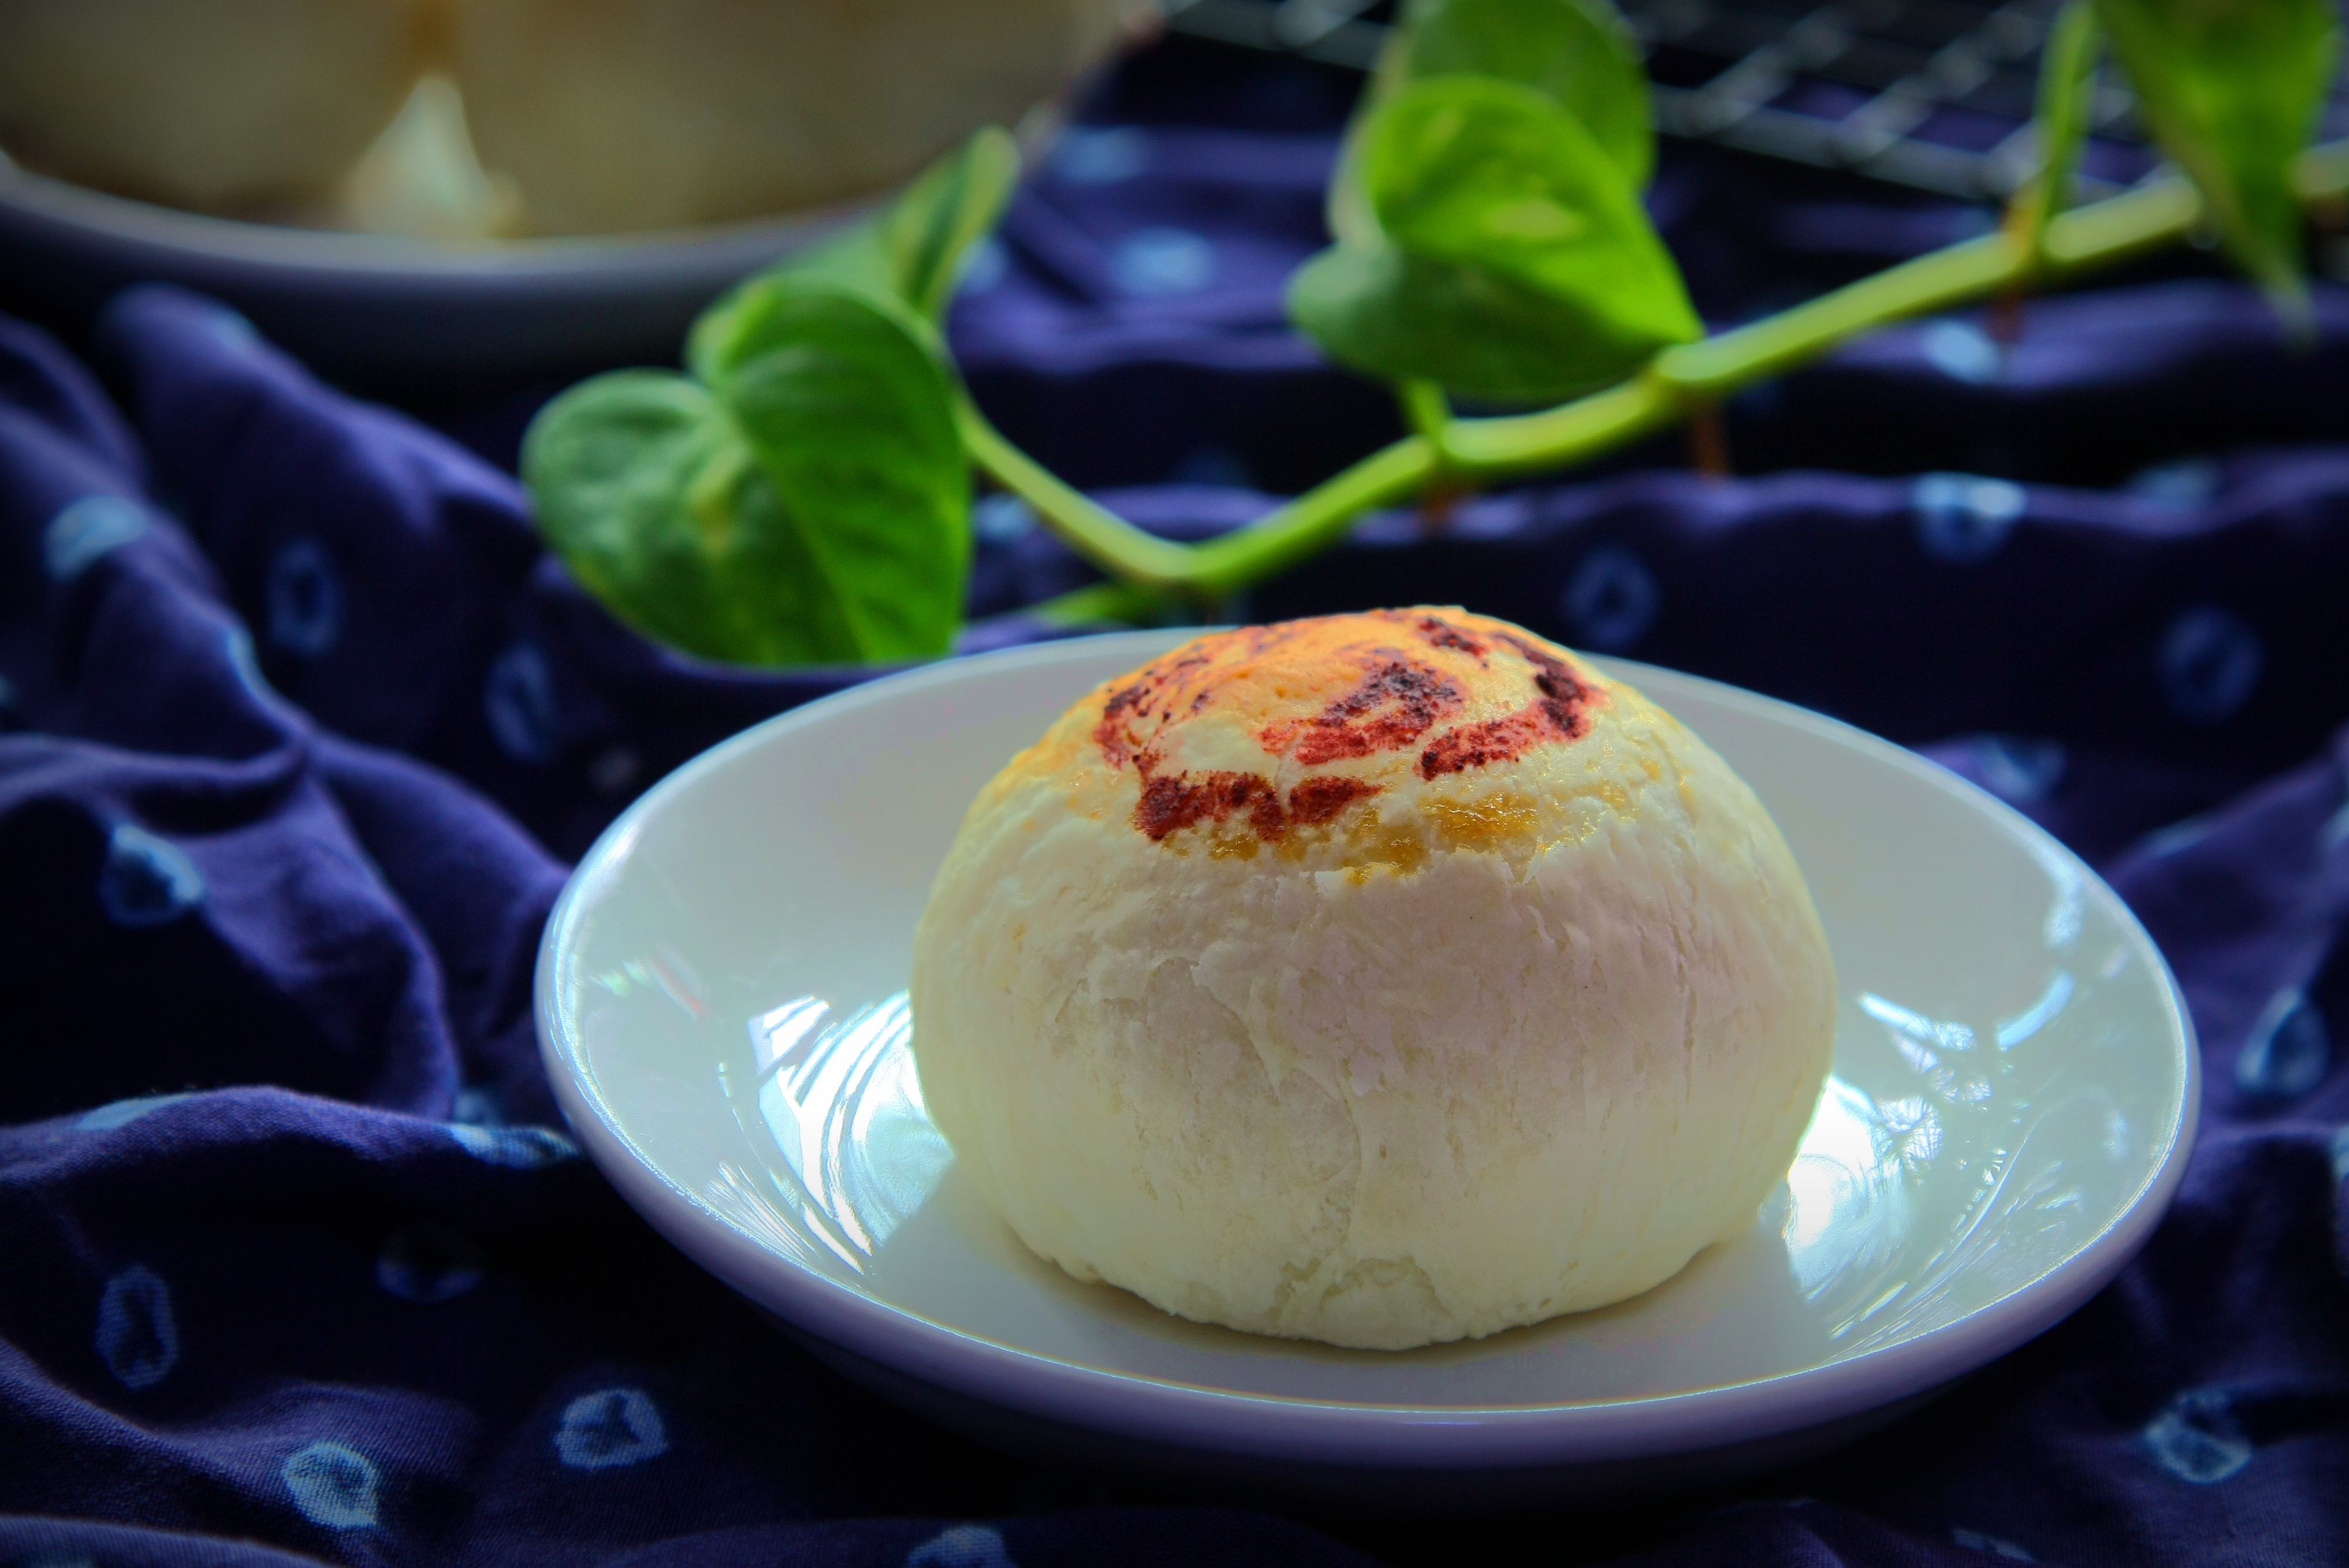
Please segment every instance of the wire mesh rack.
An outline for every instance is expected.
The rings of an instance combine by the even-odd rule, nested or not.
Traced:
[[[1965,199],[2003,199],[2030,176],[2037,160],[2032,127],[2038,52],[2061,0],[1621,0],[1621,9],[1645,53],[1660,131]],[[1392,0],[1161,0],[1171,30],[1190,36],[1362,71],[1377,59],[1393,8]],[[2160,161],[2136,126],[2129,95],[2109,67],[2100,76],[2077,184],[2082,198],[2111,194],[2148,176]],[[2325,113],[2323,137],[2349,135],[2349,99],[2337,94]]]

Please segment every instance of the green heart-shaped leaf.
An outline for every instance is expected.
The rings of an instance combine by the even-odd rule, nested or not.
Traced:
[[[1402,69],[1405,81],[1462,73],[1513,80],[1541,92],[1574,115],[1635,189],[1644,187],[1654,168],[1652,114],[1644,68],[1628,28],[1609,0],[1414,0],[1408,15]]]
[[[2138,97],[2141,113],[2163,149],[2194,179],[2235,261],[2296,315],[2305,311],[2301,213],[2289,181],[2292,164],[2313,136],[2337,64],[2340,24],[2334,0],[2096,0],[2096,10]]]
[[[1622,170],[1573,116],[1539,90],[1497,79],[1451,75],[1409,84],[1375,108],[1363,129],[1358,170],[1373,232],[1319,255],[1292,281],[1288,302],[1293,319],[1338,359],[1389,379],[1434,381],[1455,392],[1508,400],[1559,397],[1620,377],[1669,344],[1692,340],[1702,330],[1679,274]]]
[[[1485,269],[1415,257],[1393,246],[1337,247],[1314,259],[1291,284],[1290,309],[1302,325],[1340,359],[1391,379],[1412,378],[1499,401],[1531,402],[1567,397],[1575,389],[1602,384],[1643,356],[1598,344],[1584,318],[1558,309],[1554,300]]]
[[[1545,94],[1576,117],[1636,189],[1645,187],[1655,162],[1652,113],[1646,75],[1628,27],[1610,0],[1413,0],[1391,35],[1343,143],[1328,196],[1330,230],[1340,242],[1366,242],[1376,231],[1358,174],[1362,134],[1373,112],[1413,81],[1445,75],[1475,75],[1517,82]]]
[[[803,538],[743,440],[702,386],[669,373],[627,370],[586,381],[549,404],[531,427],[521,459],[540,530],[576,578],[621,619],[657,641],[710,659],[761,665],[850,661],[859,656],[856,641]]]
[[[988,126],[926,170],[887,208],[739,285],[698,320],[689,338],[687,359],[697,376],[711,380],[709,366],[732,352],[731,345],[763,294],[788,279],[826,283],[903,302],[932,322],[941,322],[973,246],[993,230],[1017,183],[1020,164],[1017,143],[1000,128]]]
[[[761,294],[711,371],[718,396],[805,537],[806,547],[834,594],[864,659],[928,657],[947,651],[958,623],[970,554],[968,469],[953,415],[954,389],[927,324],[903,304],[812,280],[782,279]]]
[[[969,557],[968,469],[952,420],[952,388],[922,323],[905,309],[813,280],[785,280],[760,294],[725,342],[715,391],[665,372],[627,371],[592,379],[552,402],[530,428],[522,462],[543,531],[579,580],[631,625],[671,645],[709,658],[765,665],[924,658],[946,652],[958,624]]]
[[[932,322],[942,321],[972,247],[994,230],[1015,189],[1021,167],[1017,142],[1002,129],[989,126],[926,171],[889,210],[882,226],[896,294]]]

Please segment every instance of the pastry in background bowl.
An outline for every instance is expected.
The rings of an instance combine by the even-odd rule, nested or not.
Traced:
[[[0,0],[0,145],[20,162],[75,181],[152,201],[211,211],[264,212],[325,198],[390,121],[418,79],[425,40],[417,0]]]
[[[1083,698],[981,792],[937,878],[916,936],[912,990],[916,1055],[925,1102],[966,1170],[1028,1246],[1081,1279],[1108,1281],[1183,1316],[1245,1330],[1388,1350],[1484,1335],[1637,1295],[1675,1274],[1704,1246],[1745,1232],[1791,1162],[1828,1069],[1835,1009],[1832,960],[1800,871],[1754,792],[1700,739],[1631,688],[1521,628],[1454,609],[1416,607],[1208,634]]]
[[[1133,7],[1128,0],[453,0],[450,57],[482,165],[518,186],[528,227],[542,233],[596,232],[707,223],[833,202],[899,181],[984,123],[1009,123],[1055,96],[1109,47]]]
[[[163,205],[279,222],[452,241],[670,229],[788,214],[885,191],[987,123],[1012,124],[1058,98],[1150,8],[1144,0],[0,0],[0,149],[28,169]]]

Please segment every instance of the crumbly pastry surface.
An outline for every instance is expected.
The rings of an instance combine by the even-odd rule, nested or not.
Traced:
[[[0,0],[0,141],[16,159],[60,176],[125,194],[199,210],[240,212],[316,199],[331,189],[393,117],[420,69],[421,7],[413,0]]]
[[[1743,1233],[1788,1167],[1827,1069],[1835,1015],[1832,962],[1807,891],[1777,829],[1745,784],[1696,737],[1634,690],[1520,628],[1454,609],[1421,607],[1239,629],[1199,638],[1081,700],[980,793],[937,879],[915,945],[915,1049],[926,1103],[968,1171],[1028,1246],[1081,1279],[1110,1281],[1181,1316],[1256,1332],[1389,1349],[1483,1335],[1636,1295],[1674,1274],[1704,1245]]]
[[[785,212],[865,195],[907,177],[984,123],[1013,123],[1102,56],[1128,17],[1127,0],[456,0],[450,7],[450,57],[483,166],[518,182],[530,227],[543,233],[588,233],[689,225]]]

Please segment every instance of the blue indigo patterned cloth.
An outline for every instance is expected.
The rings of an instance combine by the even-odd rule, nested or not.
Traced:
[[[126,295],[72,349],[27,324],[0,321],[0,1563],[865,1563],[895,1567],[1529,1561],[1639,1564],[2333,1563],[2349,1552],[2349,1135],[2335,1037],[2349,1018],[2349,295],[2320,286],[2314,346],[2287,348],[2257,299],[2191,262],[2028,306],[2012,335],[1964,315],[1890,330],[1727,409],[1734,479],[1695,475],[1670,438],[1556,482],[1368,522],[1349,544],[1230,607],[1258,618],[1433,599],[1511,617],[1571,644],[1685,667],[1809,704],[1920,748],[2043,822],[2104,870],[2159,939],[2191,1001],[2208,1069],[2202,1138],[2175,1209],[2139,1260],[2071,1320],[1856,1448],[1722,1493],[1613,1510],[1386,1522],[1259,1501],[1244,1505],[977,1448],[839,1382],[636,1221],[555,1123],[528,1011],[534,943],[570,860],[644,787],[704,747],[864,672],[746,673],[669,655],[621,628],[542,551],[505,458],[529,403],[405,415],[328,391],[220,305],[165,290]],[[1315,245],[1340,92],[1310,75],[1178,70],[1162,56],[1130,69],[1031,178],[958,304],[953,332],[977,391],[1016,437],[1143,522],[1185,539],[1227,530],[1394,432],[1384,397],[1327,366],[1281,324],[1280,282]],[[1979,230],[1985,215],[1676,153],[1653,203],[1710,315],[1729,320]],[[979,504],[971,647],[1040,635],[1022,608],[1086,578],[1017,501]]]

